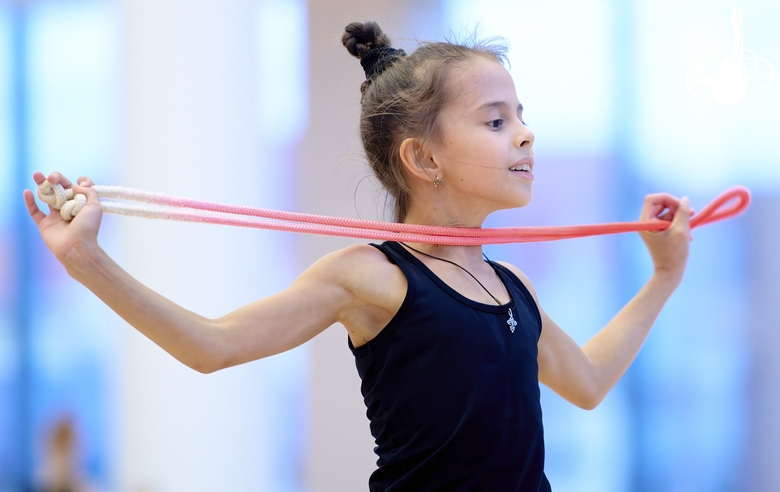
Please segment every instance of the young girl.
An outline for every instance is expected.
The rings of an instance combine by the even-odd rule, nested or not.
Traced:
[[[665,232],[641,233],[654,263],[654,274],[636,296],[590,341],[580,348],[539,306],[531,281],[514,265],[483,260],[481,247],[459,247],[391,242],[351,246],[322,258],[302,274],[288,289],[213,320],[204,318],[173,303],[145,287],[120,268],[96,243],[102,210],[90,179],[82,176],[73,191],[87,195],[87,206],[70,222],[39,210],[31,192],[25,190],[25,202],[45,242],[73,278],[86,286],[129,323],[190,368],[207,373],[283,352],[302,344],[335,323],[344,325],[362,382],[362,390],[379,460],[369,482],[371,491],[479,490],[550,491],[544,472],[544,449],[539,392],[540,381],[574,404],[590,410],[600,402],[632,362],[663,305],[681,281],[688,254],[690,209],[687,200],[664,194],[647,195],[639,220],[658,218],[672,222]],[[478,228],[492,211],[528,205],[532,197],[534,136],[525,125],[512,79],[503,65],[503,48],[484,44],[426,43],[409,56],[391,47],[388,39],[374,22],[349,24],[342,43],[361,63],[367,77],[362,86],[361,135],[370,166],[395,201],[396,220],[407,223]],[[70,181],[59,174],[34,173],[34,180],[72,186]]]

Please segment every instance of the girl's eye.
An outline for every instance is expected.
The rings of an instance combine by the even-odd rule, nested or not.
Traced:
[[[501,119],[497,119],[489,122],[488,121],[488,126],[489,126],[494,129],[498,129],[502,127],[505,120]]]

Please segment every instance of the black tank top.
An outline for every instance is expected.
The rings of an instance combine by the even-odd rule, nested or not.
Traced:
[[[493,491],[546,492],[552,490],[544,473],[544,448],[537,359],[537,344],[541,331],[541,317],[533,298],[519,279],[503,266],[490,262],[512,297],[510,303],[502,306],[479,303],[459,294],[398,243],[387,242],[375,246],[403,270],[408,282],[407,293],[400,308],[388,325],[372,340],[357,348],[350,344],[362,382],[361,389],[376,446],[378,468],[369,479],[370,491]],[[509,307],[518,323],[513,333],[507,323]]]

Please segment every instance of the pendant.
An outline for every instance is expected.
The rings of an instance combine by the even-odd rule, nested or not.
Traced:
[[[514,318],[513,315],[512,310],[510,307],[508,310],[509,319],[507,321],[508,326],[509,324],[510,332],[513,334],[518,323],[517,322]]]

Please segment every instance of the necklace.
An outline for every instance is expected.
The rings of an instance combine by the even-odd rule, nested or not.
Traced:
[[[400,242],[401,245],[424,256],[451,264],[461,269],[477,282],[488,295],[501,307],[501,302],[470,272],[460,265],[450,260],[431,255],[416,249],[403,242]],[[507,323],[511,332],[513,334],[518,323],[513,316],[512,308],[508,308],[508,317]],[[512,299],[511,294],[507,288],[510,298],[510,304]],[[483,253],[483,255],[488,262],[489,260]]]

